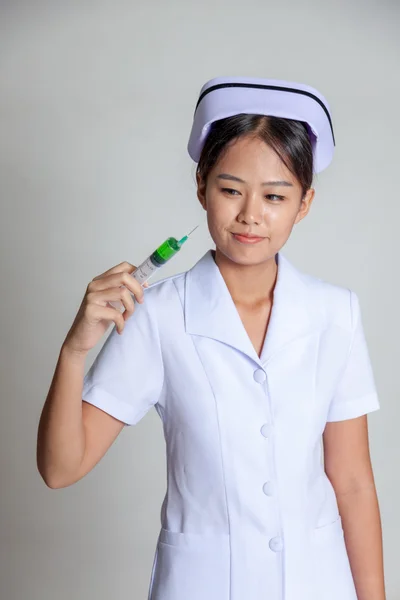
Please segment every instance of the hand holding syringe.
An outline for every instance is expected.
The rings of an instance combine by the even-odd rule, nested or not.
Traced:
[[[160,246],[137,268],[126,261],[93,278],[87,287],[84,297],[71,327],[63,343],[63,349],[73,357],[84,356],[96,345],[106,332],[111,322],[115,322],[116,330],[119,334],[123,333],[126,321],[131,317],[135,309],[135,300],[141,304],[144,300],[143,288],[150,277],[176,254],[194,229],[179,241],[174,238],[169,238]]]
[[[142,285],[146,283],[149,279],[179,251],[184,243],[188,240],[189,236],[199,227],[197,226],[185,236],[179,240],[173,237],[169,238],[154,251],[131,275],[133,277]],[[121,302],[109,302],[109,304],[115,308],[120,309],[124,307]]]

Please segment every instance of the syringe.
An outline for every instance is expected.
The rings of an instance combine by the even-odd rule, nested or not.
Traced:
[[[189,237],[198,227],[198,225],[185,236],[179,240],[173,237],[168,238],[143,262],[139,266],[131,275],[133,277],[142,285],[146,282],[180,250],[183,244],[187,241]],[[110,305],[118,309],[124,308],[121,302],[117,301],[118,302],[109,302]]]

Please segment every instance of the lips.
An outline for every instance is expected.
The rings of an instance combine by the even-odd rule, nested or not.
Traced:
[[[235,240],[241,242],[241,243],[252,244],[258,243],[264,240],[266,238],[258,236],[257,236],[253,234],[243,234],[231,232]]]

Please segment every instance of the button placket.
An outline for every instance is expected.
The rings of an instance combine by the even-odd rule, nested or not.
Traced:
[[[277,553],[283,551],[283,539],[279,535],[274,537],[269,540],[269,547],[272,551]],[[261,384],[266,381],[266,372],[262,369],[258,369],[253,372],[253,377],[256,382]],[[272,434],[272,425],[269,423],[265,423],[260,427],[260,432],[266,439],[270,439]],[[264,483],[262,488],[265,495],[269,497],[273,496],[274,490],[274,486],[273,482],[269,480]],[[266,392],[267,395],[267,389]]]

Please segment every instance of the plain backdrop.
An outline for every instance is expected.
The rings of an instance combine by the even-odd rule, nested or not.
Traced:
[[[74,487],[50,491],[35,469],[37,425],[61,346],[91,279],[124,259],[137,264],[168,236],[182,236],[198,223],[202,224],[184,250],[164,268],[162,277],[190,268],[211,245],[204,214],[196,198],[194,165],[185,151],[200,86],[210,78],[229,74],[301,81],[321,90],[330,104],[337,144],[334,160],[315,180],[316,196],[310,215],[296,227],[283,252],[301,270],[358,292],[382,409],[369,417],[371,451],[383,522],[388,600],[400,600],[399,540],[400,526],[398,341],[399,337],[399,187],[400,7],[394,2],[246,0],[241,2],[213,0],[156,2],[86,1],[0,1],[0,106],[1,296],[0,533],[1,537],[0,592],[1,600],[142,600],[146,599],[166,482],[163,434],[159,417],[154,409],[135,427],[125,429],[97,467]],[[89,354],[88,369],[103,341]]]

